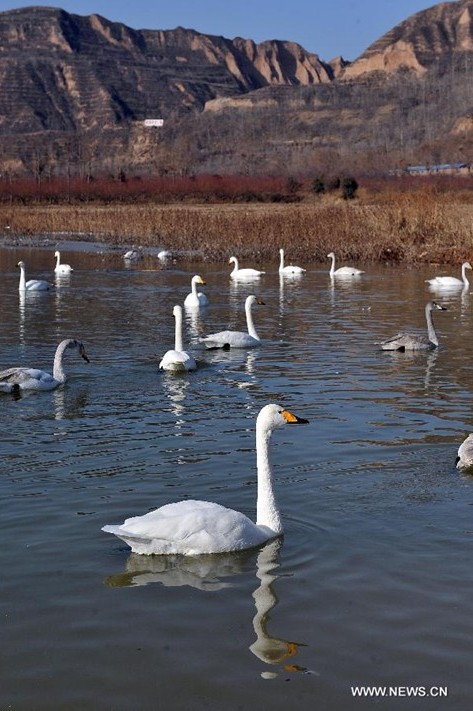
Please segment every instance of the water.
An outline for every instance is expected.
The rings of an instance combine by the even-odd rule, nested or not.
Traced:
[[[73,352],[66,355],[67,385],[53,392],[0,397],[1,437],[0,481],[2,495],[0,708],[20,711],[200,709],[350,709],[354,708],[471,709],[472,702],[470,666],[473,611],[472,521],[473,478],[454,469],[457,446],[472,429],[472,296],[456,293],[439,297],[449,311],[433,313],[441,345],[437,353],[413,355],[381,352],[373,343],[406,328],[425,329],[423,310],[430,295],[424,280],[440,270],[367,266],[367,274],[357,281],[331,284],[325,267],[312,268],[300,279],[280,283],[276,260],[258,284],[229,284],[228,265],[179,263],[163,268],[151,257],[128,269],[118,253],[65,252],[61,258],[76,268],[70,278],[63,278],[56,293],[19,299],[17,260],[25,259],[28,277],[52,278],[52,250],[0,249],[2,322],[0,368],[23,364],[50,369],[57,342],[72,335],[83,340],[92,362],[88,365]],[[255,516],[254,422],[260,407],[274,400],[311,421],[304,427],[286,428],[274,433],[272,451],[286,537],[259,551],[191,559],[134,556],[123,542],[100,531],[101,526],[185,497],[210,499]],[[214,330],[244,327],[243,302],[249,292],[263,296],[266,306],[254,307],[255,324],[265,345],[252,351],[206,353],[194,345],[198,371],[178,377],[157,371],[158,360],[173,343],[172,305],[183,302],[195,272],[206,278],[210,306],[197,316],[185,316],[185,343]],[[448,687],[448,698],[353,699],[350,686],[366,685]]]

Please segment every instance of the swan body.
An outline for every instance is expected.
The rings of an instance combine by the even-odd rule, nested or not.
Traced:
[[[456,460],[456,467],[460,469],[472,467],[473,465],[473,433],[468,435],[468,436],[460,446],[458,450],[458,454]]]
[[[0,390],[6,392],[12,392],[16,390],[51,390],[55,388],[66,381],[66,377],[62,363],[63,356],[66,349],[76,349],[84,360],[88,363],[89,359],[82,343],[75,339],[64,339],[57,347],[54,359],[52,376],[50,373],[35,368],[19,367],[14,367],[0,372]]]
[[[191,281],[191,292],[186,297],[184,301],[184,306],[189,307],[194,307],[207,306],[209,303],[208,297],[202,292],[197,292],[197,284],[205,285],[205,281],[198,275],[194,275]]]
[[[229,264],[232,263],[234,264],[234,268],[230,274],[231,278],[236,279],[255,278],[260,276],[266,272],[261,271],[251,268],[246,268],[240,269],[238,261],[236,257],[232,256],[229,260]]]
[[[425,308],[425,313],[427,324],[428,332],[427,336],[414,333],[399,333],[395,336],[389,339],[377,343],[384,350],[395,350],[399,351],[412,350],[431,350],[438,347],[438,340],[433,323],[432,316],[432,309],[444,310],[448,309],[434,301],[429,301]]]
[[[448,276],[438,276],[431,279],[425,281],[430,284],[431,287],[441,288],[444,287],[450,288],[455,287],[469,287],[470,283],[466,275],[466,269],[472,269],[470,262],[463,262],[461,270],[461,279],[456,277]]]
[[[48,291],[54,289],[54,285],[48,281],[42,280],[36,280],[34,279],[26,281],[26,266],[23,261],[19,261],[17,265],[20,269],[19,291],[27,291],[32,292],[43,291],[41,292]]]
[[[159,369],[162,369],[175,372],[183,372],[197,369],[196,362],[192,356],[183,350],[182,327],[182,307],[176,304],[173,309],[173,315],[175,319],[175,348],[166,352],[159,364]]]
[[[300,424],[308,422],[273,403],[262,408],[256,420],[257,488],[257,512],[256,523],[243,514],[212,502],[187,500],[165,505],[144,515],[130,518],[120,525],[105,525],[102,530],[117,536],[128,544],[136,554],[169,554],[194,555],[220,553],[250,549],[283,534],[283,528],[273,489],[273,476],[269,453],[270,436],[274,430],[287,424]]]
[[[54,254],[54,255],[56,259],[56,265],[54,271],[57,274],[70,274],[73,270],[73,268],[68,264],[60,263],[60,252],[56,250]]]
[[[301,274],[305,272],[305,269],[298,266],[289,265],[285,266],[284,261],[284,249],[281,248],[279,251],[280,255],[280,260],[279,273],[283,275],[288,275]]]
[[[253,320],[252,312],[252,308],[254,304],[264,305],[262,299],[254,295],[250,295],[246,298],[245,305],[245,310],[247,325],[247,332],[232,331],[228,330],[211,334],[200,340],[208,348],[244,348],[255,347],[261,345],[261,341],[256,331]]]
[[[126,261],[138,261],[141,257],[141,253],[138,249],[134,248],[133,248],[129,250],[123,255],[123,259]]]
[[[162,249],[164,250],[160,250],[157,255],[157,258],[162,261],[165,261],[172,256],[172,253],[168,250]]]
[[[330,272],[330,277],[343,276],[358,276],[366,272],[351,266],[345,266],[335,269],[335,255],[333,251],[326,255],[328,259],[329,257],[332,261]]]

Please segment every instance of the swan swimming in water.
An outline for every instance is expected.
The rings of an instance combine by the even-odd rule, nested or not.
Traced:
[[[173,309],[173,315],[175,319],[175,346],[174,350],[167,350],[159,364],[159,369],[162,369],[175,372],[183,372],[196,369],[197,367],[195,360],[190,354],[183,350],[182,327],[182,307],[176,304]]]
[[[458,450],[458,454],[456,460],[456,467],[460,469],[473,467],[473,433],[468,435],[468,436],[460,446]]]
[[[269,454],[270,438],[274,430],[287,424],[304,424],[309,422],[275,404],[264,406],[258,415],[256,423],[257,489],[257,514],[255,523],[242,513],[212,502],[191,500],[185,500],[165,505],[144,515],[130,518],[120,525],[106,525],[101,530],[115,535],[127,543],[135,554],[170,554],[193,555],[220,553],[250,549],[283,534],[283,528],[273,489],[273,474]]]
[[[238,260],[235,256],[231,256],[229,260],[229,264],[232,263],[234,264],[234,268],[230,274],[231,278],[238,279],[252,278],[259,277],[266,272],[261,271],[251,268],[244,268],[240,269],[239,266]]]
[[[69,338],[60,342],[56,350],[53,366],[53,374],[35,368],[21,367],[14,367],[0,372],[0,390],[6,392],[12,392],[16,390],[51,390],[55,388],[66,381],[66,377],[62,363],[63,356],[66,349],[76,349],[84,360],[88,363],[90,362],[82,342],[75,339]]]
[[[284,263],[284,249],[281,248],[279,251],[280,255],[280,260],[279,273],[283,275],[287,275],[302,274],[307,270],[298,266],[291,265],[285,266]]]
[[[241,332],[228,330],[211,334],[204,338],[200,339],[208,348],[247,348],[261,345],[261,341],[256,331],[253,320],[252,312],[252,308],[254,304],[264,305],[262,299],[254,295],[250,295],[246,298],[245,305],[245,310],[248,332]]]
[[[26,266],[24,261],[19,261],[17,265],[20,269],[19,291],[48,291],[54,289],[54,284],[44,280],[36,280],[34,279],[26,281]]]
[[[68,264],[60,263],[60,252],[56,250],[54,254],[54,256],[56,259],[56,265],[54,271],[57,274],[68,274],[72,272],[73,268]]]
[[[364,271],[350,266],[344,266],[339,268],[335,270],[335,252],[331,252],[326,256],[332,260],[331,268],[329,273],[331,277],[342,276],[358,276],[365,273]]]
[[[123,255],[123,259],[126,261],[137,261],[142,258],[141,257],[142,255],[140,250],[136,248],[133,248],[129,250]]]
[[[384,350],[395,350],[399,351],[412,350],[431,350],[438,347],[438,339],[434,327],[432,317],[432,310],[436,309],[445,311],[447,308],[434,301],[429,301],[425,308],[425,313],[427,324],[428,332],[427,336],[414,333],[399,333],[395,336],[389,339],[376,343]]]
[[[465,287],[468,288],[470,283],[466,275],[466,269],[472,269],[470,262],[463,262],[461,270],[461,279],[450,276],[438,276],[431,279],[427,279],[426,281],[431,287],[438,288],[446,287],[455,288]]]
[[[191,285],[191,292],[186,297],[184,302],[184,306],[189,307],[194,307],[207,306],[209,303],[208,297],[202,292],[197,292],[197,284],[204,285],[207,283],[198,275],[192,276]]]

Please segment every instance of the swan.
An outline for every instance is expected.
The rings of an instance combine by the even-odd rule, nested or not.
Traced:
[[[19,261],[17,264],[21,271],[20,272],[19,291],[48,291],[54,289],[54,285],[48,281],[42,280],[36,280],[34,279],[26,281],[26,273],[25,269],[26,267],[24,261]]]
[[[458,454],[456,460],[456,467],[460,469],[472,467],[473,465],[473,433],[468,435],[468,436],[460,446],[458,450]]]
[[[160,250],[157,255],[157,258],[162,261],[165,261],[172,256],[172,254],[169,250],[163,249],[164,250]]]
[[[254,295],[250,295],[246,298],[245,305],[245,310],[248,332],[233,331],[228,330],[211,334],[204,338],[200,339],[208,348],[244,348],[253,347],[261,345],[261,341],[254,326],[252,311],[252,306],[256,304],[261,305],[265,305],[261,298]]]
[[[431,350],[438,347],[438,339],[433,325],[432,314],[432,309],[444,310],[448,309],[434,301],[429,301],[425,308],[425,313],[428,330],[428,335],[426,336],[413,333],[399,333],[395,336],[389,339],[376,343],[384,350],[395,350],[399,351],[412,350]]]
[[[123,259],[126,261],[138,261],[141,257],[142,256],[140,250],[136,249],[137,248],[133,248],[129,250],[123,255]]]
[[[126,542],[136,554],[169,554],[194,555],[220,553],[249,549],[262,544],[283,534],[282,522],[273,491],[273,476],[269,453],[270,436],[274,430],[287,424],[301,424],[309,422],[275,404],[270,404],[263,407],[259,413],[256,422],[257,492],[257,514],[255,523],[242,513],[212,502],[191,500],[185,500],[165,505],[144,515],[126,519],[122,525],[106,525],[101,530],[115,535]]]
[[[62,363],[63,355],[66,349],[76,349],[85,361],[89,363],[89,359],[82,342],[75,339],[70,338],[62,340],[57,347],[54,359],[53,368],[53,374],[35,368],[19,367],[14,367],[0,372],[0,390],[7,392],[13,392],[19,390],[51,390],[62,384],[66,381],[66,377]]]
[[[307,270],[298,266],[289,265],[284,267],[284,249],[281,248],[279,251],[280,255],[280,260],[279,273],[283,275],[288,275],[301,274]]]
[[[60,274],[67,274],[72,273],[73,269],[69,264],[61,264],[60,261],[60,252],[56,250],[54,254],[54,256],[56,259],[56,265],[54,271],[55,273]]]
[[[330,272],[330,277],[343,276],[358,276],[366,272],[351,266],[344,266],[339,268],[335,270],[335,254],[333,251],[326,255],[328,259],[329,257],[332,261]]]
[[[261,271],[251,268],[246,268],[240,269],[238,261],[236,257],[232,256],[229,260],[229,264],[232,263],[234,264],[234,268],[230,274],[231,278],[237,279],[242,278],[242,279],[259,277],[266,272]]]
[[[205,306],[209,304],[208,297],[202,292],[197,292],[197,284],[204,285],[206,282],[198,275],[194,275],[191,281],[191,292],[186,297],[184,301],[184,306],[189,307],[196,307]]]
[[[182,329],[182,307],[176,304],[173,309],[173,315],[175,319],[175,346],[174,350],[167,350],[159,364],[159,369],[169,370],[175,372],[182,372],[196,369],[197,365],[193,357],[183,350]]]
[[[461,270],[461,279],[456,277],[448,276],[439,276],[429,279],[425,280],[432,287],[439,287],[437,288],[446,287],[469,287],[469,281],[466,275],[466,269],[472,269],[470,262],[463,262]]]

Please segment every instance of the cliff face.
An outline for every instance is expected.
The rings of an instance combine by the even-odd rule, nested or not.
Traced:
[[[473,82],[473,0],[461,0],[434,6],[407,19],[378,40],[351,65],[339,57],[328,63],[293,42],[276,40],[256,43],[248,39],[204,35],[190,29],[137,31],[95,15],[85,17],[46,7],[32,7],[0,13],[0,171],[61,174],[106,172],[179,172],[285,171],[319,170],[323,154],[330,170],[335,159],[345,163],[358,153],[393,155],[402,160],[402,151],[409,151],[409,161],[421,145],[432,146],[445,162],[455,159],[448,136],[460,136],[465,153],[471,128],[470,88]],[[143,125],[146,118],[164,119],[164,128],[150,130]],[[420,150],[418,160],[429,160]]]
[[[112,23],[97,15],[82,17],[51,8],[32,7],[0,13],[0,132],[53,130],[57,131],[113,127],[125,122],[152,117],[167,117],[204,106],[206,101],[220,97],[238,95],[272,84],[297,85],[331,81],[332,69],[297,44],[277,41],[258,44],[247,40],[208,36],[180,28],[172,31],[135,31],[121,24]]]
[[[443,3],[421,12],[417,13],[395,27],[374,43],[355,61],[343,71],[342,78],[351,80],[376,72],[393,74],[401,70],[410,70],[421,77],[435,63],[442,59],[473,51],[473,4],[471,0],[460,0],[459,2]]]

